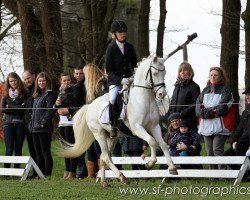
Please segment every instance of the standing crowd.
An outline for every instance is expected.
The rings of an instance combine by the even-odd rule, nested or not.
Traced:
[[[30,155],[35,161],[45,176],[51,176],[53,167],[53,160],[51,152],[51,144],[55,114],[59,120],[58,124],[60,137],[67,142],[74,143],[73,123],[72,119],[77,110],[85,104],[91,103],[94,99],[109,92],[109,112],[111,128],[110,138],[117,138],[117,131],[118,109],[115,103],[116,98],[123,84],[127,84],[128,78],[133,75],[137,60],[134,47],[126,41],[127,26],[123,21],[117,20],[111,24],[111,30],[114,38],[107,48],[105,56],[105,69],[101,70],[93,64],[89,64],[75,68],[73,76],[67,72],[63,72],[60,77],[60,86],[59,91],[54,91],[50,77],[47,73],[41,72],[37,76],[29,70],[25,70],[22,75],[23,82],[17,73],[12,72],[7,76],[2,101],[2,108],[4,127],[5,156],[21,156],[24,138],[27,138]],[[185,61],[179,66],[174,90],[172,96],[169,110],[166,116],[161,117],[160,123],[162,130],[162,135],[169,146],[171,156],[199,156],[201,151],[201,136],[204,140],[207,156],[226,156],[231,155],[250,156],[250,123],[248,105],[234,131],[236,110],[232,93],[229,86],[226,74],[222,67],[210,67],[209,74],[206,87],[201,91],[199,85],[193,81],[194,73],[191,65]],[[94,177],[99,167],[99,161],[101,150],[96,140],[87,151],[87,165],[85,161],[85,153],[77,158],[65,158],[65,170],[63,175],[65,179],[75,178]],[[148,145],[141,138],[124,136],[116,145],[113,156],[122,156],[121,149],[129,156],[141,156]],[[233,141],[230,149],[223,151],[227,139],[232,136]],[[250,88],[246,87],[245,93],[246,103],[250,105]],[[212,165],[211,168],[223,169],[227,166],[218,166]],[[134,165],[135,169],[143,169],[143,167]],[[4,167],[9,168],[10,164],[6,163]],[[160,149],[156,154],[162,155]],[[192,166],[180,166],[184,167],[194,167]],[[16,164],[16,168],[21,166]],[[35,171],[32,176],[36,176]]]

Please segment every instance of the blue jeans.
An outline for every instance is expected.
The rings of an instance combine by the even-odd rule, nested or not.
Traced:
[[[7,123],[9,124],[4,124],[4,135],[5,149],[6,147],[5,154],[7,156],[12,156],[14,152],[15,154],[13,155],[17,156],[21,156],[22,154],[23,140],[24,142],[25,134],[24,125],[21,123]],[[10,168],[10,164],[8,163],[7,163],[3,165],[6,168]],[[19,168],[20,166],[20,164],[14,164],[15,168]]]

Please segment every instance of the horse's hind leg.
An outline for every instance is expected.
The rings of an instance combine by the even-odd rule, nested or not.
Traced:
[[[110,154],[111,153],[112,153],[118,140],[118,138],[114,139],[113,138],[111,139],[112,138],[107,138],[107,142]],[[124,176],[124,174],[119,171],[119,173],[120,173],[118,177],[119,177],[121,183],[123,184],[127,184],[129,183],[128,179]],[[113,162],[110,163],[113,165],[118,169],[113,163]]]
[[[101,182],[100,182],[102,186],[102,187],[106,187],[110,186],[108,182],[106,181],[105,176],[105,171],[106,167],[105,163],[102,158],[102,156],[100,156],[100,163],[101,177]]]
[[[100,156],[101,166],[101,183],[103,187],[105,187],[109,185],[105,177],[105,166],[109,167],[117,176],[121,181],[123,184],[127,183],[125,176],[123,175],[113,163],[110,156],[110,147],[114,146],[114,144],[107,144],[110,143],[118,141],[112,140],[108,142],[106,141],[109,140],[110,140],[109,135],[108,135],[104,132],[100,134],[96,138],[100,146],[102,152]]]

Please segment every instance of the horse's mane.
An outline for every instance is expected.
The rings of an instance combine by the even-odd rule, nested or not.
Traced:
[[[153,57],[152,56],[148,56],[148,57],[141,58],[143,59],[141,61],[137,63],[137,67],[140,68],[143,66],[148,65],[151,63]]]

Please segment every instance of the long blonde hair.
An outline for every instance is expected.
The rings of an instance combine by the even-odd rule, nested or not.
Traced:
[[[101,78],[102,80],[102,74],[100,70],[99,70],[97,66],[91,63],[90,63],[85,66],[84,66],[83,70],[85,78],[86,97],[86,101],[89,102],[93,101],[97,96],[99,92],[99,82]]]
[[[177,78],[179,79],[181,78],[180,76],[180,72],[184,69],[186,69],[188,72],[188,78],[189,80],[193,79],[194,75],[194,72],[192,66],[186,61],[182,62],[179,66],[178,70],[178,74]]]

